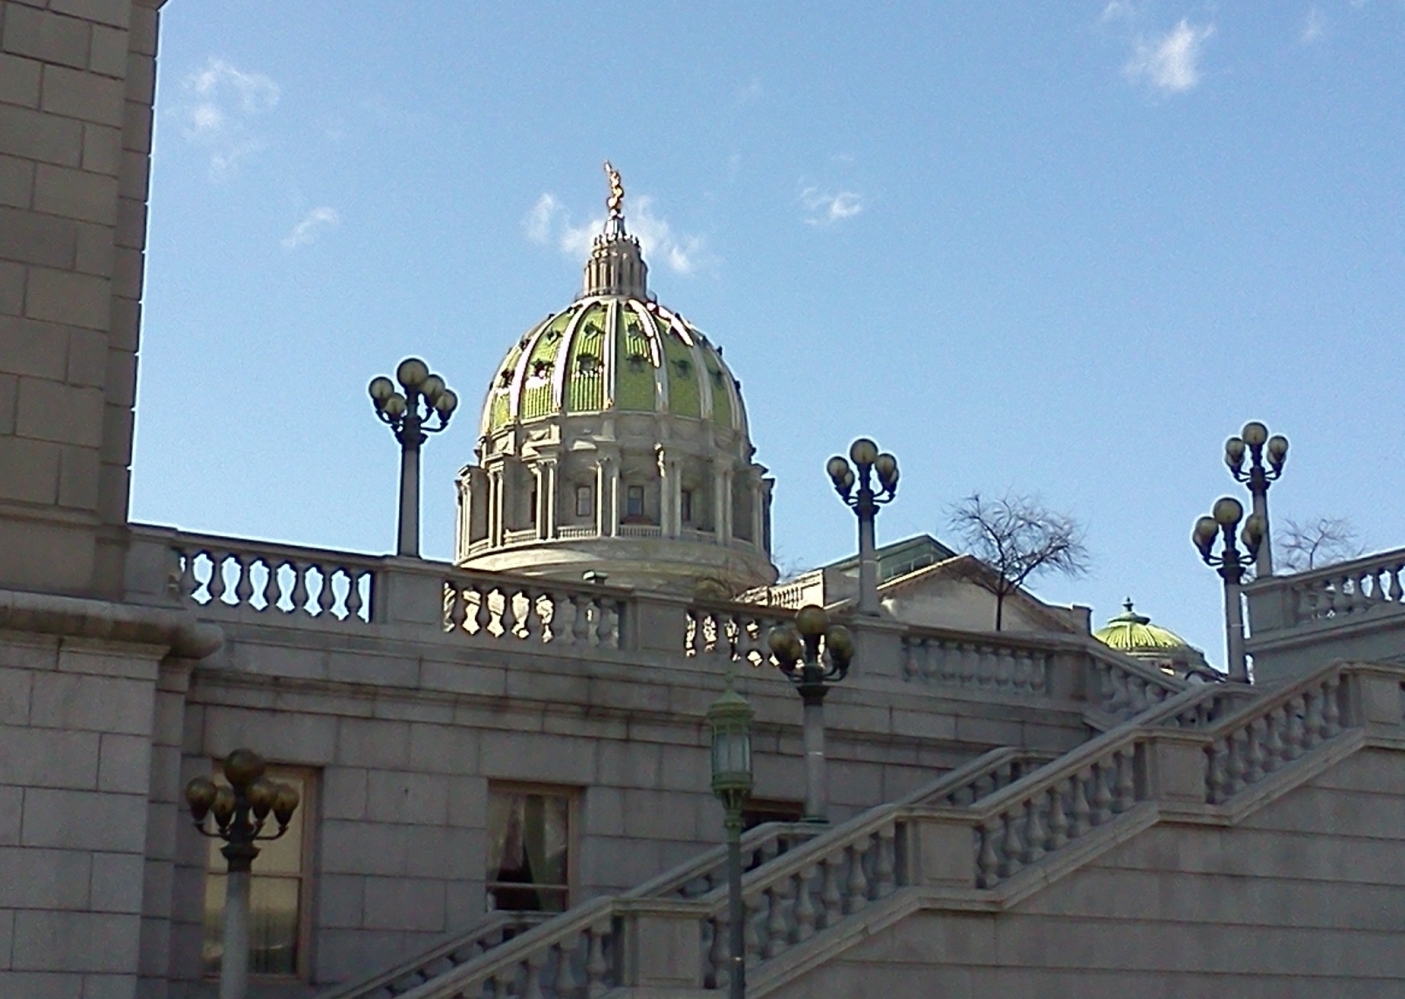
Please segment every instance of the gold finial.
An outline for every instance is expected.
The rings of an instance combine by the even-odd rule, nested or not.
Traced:
[[[620,175],[613,167],[609,161],[605,161],[604,166],[610,185],[610,195],[607,201],[607,207],[610,219],[623,219],[624,214],[623,207],[623,202],[625,194]]]

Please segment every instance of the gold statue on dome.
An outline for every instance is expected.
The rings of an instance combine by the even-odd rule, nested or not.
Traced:
[[[606,202],[610,219],[624,219],[623,202],[625,194],[620,175],[613,167],[609,161],[605,161],[604,166],[610,185],[610,195]]]

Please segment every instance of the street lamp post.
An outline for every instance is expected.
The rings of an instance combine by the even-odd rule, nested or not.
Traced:
[[[877,616],[880,610],[877,592],[877,569],[875,535],[875,519],[879,506],[891,501],[895,496],[899,475],[896,457],[889,453],[880,453],[876,444],[868,438],[859,438],[850,447],[850,458],[858,470],[857,478],[847,459],[837,455],[829,459],[826,469],[840,497],[855,511],[859,526],[859,594],[857,610],[863,615]],[[872,478],[876,471],[879,489],[873,489]],[[859,488],[854,492],[856,481]]]
[[[1225,461],[1236,481],[1248,484],[1252,499],[1251,515],[1260,517],[1263,528],[1263,541],[1254,557],[1256,575],[1260,578],[1271,576],[1273,571],[1267,496],[1270,484],[1281,476],[1289,446],[1288,439],[1282,435],[1269,436],[1267,427],[1259,421],[1250,421],[1244,425],[1239,436],[1230,437],[1225,443]],[[1247,451],[1251,464],[1246,472],[1243,466]]]
[[[806,791],[803,820],[808,822],[827,823],[827,784],[823,703],[831,687],[847,675],[854,652],[853,639],[847,627],[830,623],[824,608],[808,604],[797,612],[795,622],[773,628],[768,636],[768,645],[781,670],[797,689],[803,701],[803,736],[806,772]]]
[[[1258,513],[1250,514],[1236,538],[1236,532],[1244,513],[1242,504],[1232,497],[1222,497],[1214,504],[1211,515],[1199,517],[1194,527],[1192,539],[1206,564],[1216,568],[1224,583],[1224,596],[1228,676],[1231,681],[1249,682],[1245,649],[1241,602],[1241,586],[1248,563],[1252,563],[1265,541],[1266,523]],[[1224,538],[1220,554],[1214,554],[1213,549],[1217,537]],[[1239,546],[1241,540],[1245,550],[1241,553]]]
[[[267,779],[265,761],[252,750],[241,748],[229,753],[222,768],[229,785],[217,785],[207,777],[196,777],[187,784],[185,792],[197,830],[205,837],[222,839],[225,844],[221,851],[227,862],[228,872],[224,917],[219,999],[245,999],[247,991],[249,947],[249,898],[252,861],[260,854],[255,842],[278,839],[285,834],[299,802],[299,794],[291,785]],[[271,812],[279,828],[273,835],[261,835]],[[216,828],[212,831],[206,827],[206,816],[213,816]]]
[[[378,376],[369,383],[369,392],[379,418],[392,428],[402,448],[399,497],[397,555],[405,557],[419,557],[419,524],[420,448],[427,439],[427,434],[444,430],[458,404],[457,395],[445,385],[443,378],[430,372],[424,361],[412,357],[401,361],[395,374],[404,392],[398,391],[389,377]],[[439,420],[433,427],[427,422],[436,415]]]
[[[729,904],[729,999],[745,999],[745,936],[740,841],[743,823],[742,811],[754,783],[751,760],[750,725],[754,713],[749,703],[732,688],[733,677],[729,673],[725,692],[710,706],[707,717],[712,729],[711,762],[713,792],[721,801],[725,810],[724,824],[727,835]]]

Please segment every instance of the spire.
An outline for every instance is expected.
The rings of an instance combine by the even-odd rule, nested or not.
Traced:
[[[610,187],[610,193],[607,199],[607,217],[603,233],[595,238],[591,254],[585,266],[583,295],[619,295],[643,299],[647,299],[647,266],[642,257],[638,240],[626,232],[623,206],[625,194],[621,177],[607,160],[604,164]]]

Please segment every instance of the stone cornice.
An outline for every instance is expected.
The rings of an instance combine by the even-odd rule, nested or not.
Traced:
[[[222,646],[224,637],[221,627],[200,621],[187,611],[157,609],[93,599],[0,589],[0,628],[15,631],[83,638],[121,643],[164,647],[174,656],[195,660],[204,659]]]

